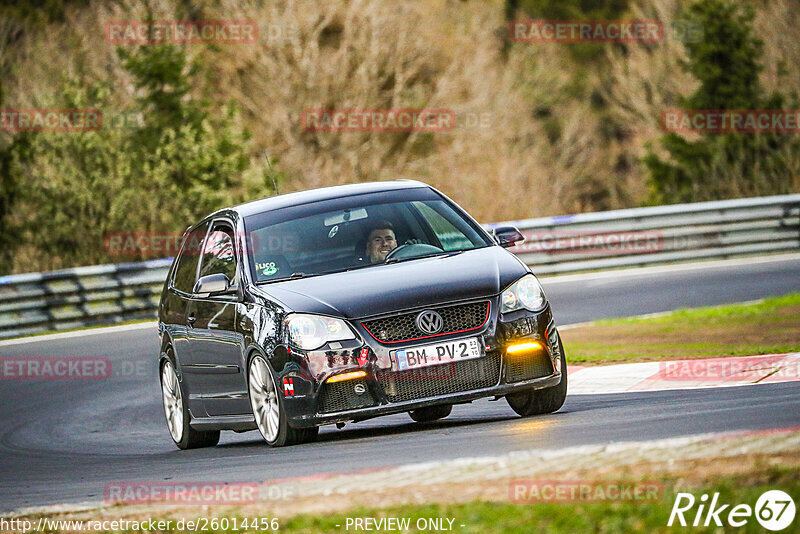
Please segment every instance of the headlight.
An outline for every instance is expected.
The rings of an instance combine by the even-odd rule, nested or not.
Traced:
[[[329,342],[342,340],[355,339],[355,335],[345,321],[336,318],[307,314],[290,314],[285,321],[290,343],[303,350],[311,350],[316,349]]]
[[[502,294],[501,299],[501,312],[504,313],[513,311],[524,308],[533,311],[540,311],[546,305],[546,297],[542,288],[535,276],[529,274],[524,276],[505,290]]]

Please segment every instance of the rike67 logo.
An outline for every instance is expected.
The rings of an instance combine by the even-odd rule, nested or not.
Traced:
[[[770,531],[782,531],[793,523],[796,513],[795,504],[791,496],[780,490],[768,490],[758,498],[754,508],[747,504],[730,505],[719,501],[720,493],[714,493],[710,500],[708,494],[703,494],[698,500],[691,493],[678,493],[671,512],[667,526],[678,525],[682,526],[703,527],[715,526],[722,527],[726,524],[731,527],[743,527],[754,517],[763,528]]]

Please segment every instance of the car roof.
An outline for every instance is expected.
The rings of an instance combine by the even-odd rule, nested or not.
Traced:
[[[272,210],[327,200],[364,194],[375,193],[417,188],[431,188],[427,184],[414,180],[404,180],[399,180],[379,182],[370,182],[333,186],[284,194],[248,202],[232,207],[223,209],[211,214],[209,218],[224,212],[234,212],[243,217]]]

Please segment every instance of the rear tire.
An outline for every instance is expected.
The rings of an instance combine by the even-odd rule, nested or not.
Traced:
[[[526,416],[539,415],[555,412],[563,406],[567,392],[567,370],[564,350],[559,336],[559,344],[561,367],[561,380],[559,384],[545,389],[523,391],[506,395],[506,399],[511,408],[519,415],[524,417]]]
[[[315,441],[319,432],[319,427],[301,428],[297,429],[290,426],[283,405],[283,396],[278,389],[271,369],[265,358],[259,354],[252,358],[248,367],[248,387],[251,406],[259,432],[270,447],[279,447]]]
[[[162,364],[161,373],[162,398],[168,427],[172,438],[177,447],[183,450],[214,446],[218,444],[220,437],[220,431],[197,431],[190,427],[191,416],[184,400],[184,394],[174,366],[171,360],[167,360]]]
[[[432,406],[420,408],[409,412],[410,417],[415,421],[421,423],[435,421],[447,417],[452,412],[452,405],[438,405],[436,406]]]

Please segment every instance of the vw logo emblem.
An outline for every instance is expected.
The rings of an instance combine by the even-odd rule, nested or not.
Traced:
[[[429,310],[427,310],[422,312],[416,317],[415,324],[420,331],[427,334],[436,334],[440,332],[444,326],[443,319],[439,313]]]

